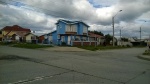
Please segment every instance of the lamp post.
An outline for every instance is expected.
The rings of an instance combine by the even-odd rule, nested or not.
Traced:
[[[113,33],[113,38],[112,43],[113,41],[113,46],[115,46],[114,43],[114,19],[117,14],[123,10],[119,10],[116,14],[116,15],[112,17],[112,21]]]
[[[142,25],[146,22],[145,20],[143,23],[140,27],[140,32],[139,30],[140,34],[140,42],[141,40],[141,29]]]

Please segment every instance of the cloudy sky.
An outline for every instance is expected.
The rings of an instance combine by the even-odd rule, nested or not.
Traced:
[[[119,36],[120,29],[121,29],[123,38],[124,37],[140,37],[140,33],[139,32],[141,26],[142,32],[142,38],[148,38],[150,35],[150,0],[0,0],[0,29],[1,29],[6,26],[19,25],[26,28],[30,28],[30,29],[39,33],[47,33],[55,30],[56,28],[55,24],[58,19],[77,20],[81,20],[89,25],[90,25],[90,30],[95,30],[103,32],[105,34],[111,34],[112,36],[112,17],[116,16],[115,17],[115,36]],[[123,10],[120,13],[119,10]]]

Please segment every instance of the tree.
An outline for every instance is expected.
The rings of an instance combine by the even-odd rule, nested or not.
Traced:
[[[106,44],[110,44],[110,42],[113,38],[110,34],[106,34],[108,35],[105,35],[105,40]]]
[[[121,41],[128,42],[128,39],[126,38],[121,38]]]

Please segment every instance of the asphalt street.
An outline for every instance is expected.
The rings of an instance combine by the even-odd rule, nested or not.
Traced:
[[[137,58],[137,56],[143,53],[146,48],[134,48],[115,50],[98,51],[94,52],[93,51],[75,52],[59,52],[43,50],[37,50],[29,49],[17,48],[5,46],[0,46],[0,84],[56,84],[67,84],[65,83],[72,84],[83,84],[87,83],[94,84],[150,84],[150,61],[148,61]]]

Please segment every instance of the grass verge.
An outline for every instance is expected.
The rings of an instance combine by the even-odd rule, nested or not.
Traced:
[[[113,46],[115,47],[111,46],[95,46],[97,47],[93,46],[78,46],[78,48],[80,48],[93,51],[100,50],[107,50],[114,49],[118,49],[131,48],[129,46],[125,47],[127,46]]]
[[[0,42],[0,45],[11,45],[16,43],[10,42]]]
[[[15,47],[24,48],[33,49],[40,48],[53,47],[50,45],[44,45],[32,44],[22,43],[24,44],[16,44],[12,46]]]
[[[144,50],[146,51],[142,54],[144,55],[136,56],[140,59],[141,59],[145,60],[150,61],[150,56],[149,58],[150,54],[150,50]]]
[[[14,47],[25,48],[32,49],[41,48],[52,47],[54,46],[48,45],[42,45],[29,43],[22,43],[8,42],[0,42],[0,45],[10,46]]]
[[[150,61],[150,59],[146,58],[142,56],[137,56],[137,58],[145,60]]]

